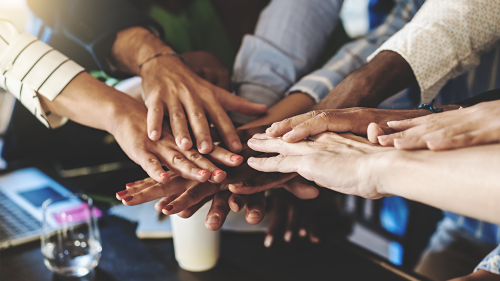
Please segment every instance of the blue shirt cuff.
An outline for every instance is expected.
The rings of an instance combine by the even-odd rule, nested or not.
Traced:
[[[308,94],[317,103],[322,99],[336,86],[343,80],[342,76],[335,72],[327,69],[320,69],[308,75],[303,77],[300,81],[290,88],[286,95],[295,92],[302,92]]]
[[[492,273],[500,275],[500,245],[492,251],[489,255],[482,260],[480,264],[476,267],[474,271],[481,269]]]

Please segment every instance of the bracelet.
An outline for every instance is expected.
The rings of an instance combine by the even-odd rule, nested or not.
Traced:
[[[419,106],[418,105],[418,109],[425,109],[429,110],[434,113],[439,113],[443,112],[443,110],[442,108],[438,108],[433,106],[435,99],[434,99],[430,102],[432,103],[426,103]]]
[[[161,56],[169,55],[172,56],[179,58],[185,65],[186,63],[186,62],[184,58],[179,54],[174,52],[160,52],[162,53],[158,53],[148,58],[141,63],[138,68],[138,75],[140,75],[143,65],[152,60]]]

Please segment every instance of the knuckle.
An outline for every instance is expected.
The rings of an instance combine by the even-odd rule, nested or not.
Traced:
[[[171,161],[173,165],[178,165],[186,161],[187,161],[186,158],[179,154],[177,154],[172,157],[172,161]]]
[[[171,115],[172,120],[181,120],[185,119],[185,117],[184,113],[177,111],[175,113],[174,111]]]
[[[159,165],[159,160],[153,157],[150,157],[145,160],[145,164],[149,166],[154,166]]]
[[[186,196],[191,199],[194,200],[198,199],[201,195],[202,195],[200,190],[196,188],[191,188],[186,191]]]
[[[162,107],[161,109],[159,106],[158,106],[154,106],[149,109],[154,113],[161,114],[163,113]]]
[[[318,114],[317,117],[318,118],[320,118],[326,121],[327,120],[329,119],[330,115],[330,113],[328,112],[322,112]]]
[[[193,153],[188,156],[191,161],[195,162],[200,160],[204,158],[203,157],[200,153]]]
[[[191,115],[192,118],[195,119],[201,119],[205,118],[205,114],[201,112],[193,112]]]

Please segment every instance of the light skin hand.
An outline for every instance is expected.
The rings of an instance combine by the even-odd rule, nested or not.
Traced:
[[[398,132],[393,134],[378,137],[379,142],[385,146],[389,146],[393,145],[398,149],[406,150],[428,148],[435,151],[454,149],[478,145],[491,144],[500,142],[500,101],[492,101],[478,104],[469,108],[434,114],[423,117],[399,121],[388,122],[388,126]]]
[[[209,119],[220,133],[225,144],[234,152],[241,152],[242,146],[231,121],[225,111],[233,111],[248,115],[264,114],[267,110],[266,106],[253,103],[247,100],[231,94],[225,90],[214,85],[198,76],[178,58],[170,55],[165,55],[156,58],[144,64],[140,73],[142,78],[146,104],[148,109],[147,128],[148,136],[153,140],[157,140],[161,137],[163,118],[167,114],[170,118],[170,123],[175,141],[179,148],[187,150],[194,146],[188,128],[189,124],[195,138],[198,151],[203,154],[209,153],[213,148],[209,128]],[[174,51],[146,29],[139,27],[132,27],[118,33],[117,38],[112,49],[113,55],[121,71],[136,75],[140,64],[153,55],[163,52],[170,52]]]

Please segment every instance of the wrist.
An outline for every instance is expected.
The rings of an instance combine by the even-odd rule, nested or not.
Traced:
[[[173,49],[166,45],[161,39],[157,37],[147,29],[142,27],[131,27],[119,32],[112,48],[112,54],[120,70],[132,74],[137,74],[140,64],[147,60],[149,58],[161,52],[173,52]]]
[[[369,174],[367,178],[375,185],[376,192],[382,196],[386,197],[391,196],[397,195],[397,191],[393,189],[392,179],[397,178],[397,169],[398,165],[402,165],[403,158],[402,157],[402,152],[397,150],[394,150],[385,152],[371,155],[370,164],[370,168]]]
[[[146,127],[146,117],[147,111],[144,105],[139,102],[133,98],[114,89],[108,96],[109,101],[108,104],[107,117],[104,123],[104,130],[113,135],[117,134],[119,131],[121,126],[129,120],[134,119],[144,119],[144,127]]]

